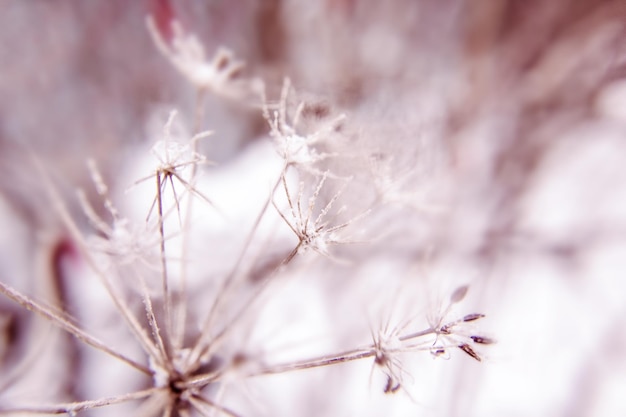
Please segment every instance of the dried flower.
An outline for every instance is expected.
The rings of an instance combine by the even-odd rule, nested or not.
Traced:
[[[237,77],[244,66],[244,63],[235,59],[232,51],[225,48],[219,48],[211,60],[208,60],[203,46],[199,39],[194,34],[186,34],[180,22],[174,21],[170,22],[173,34],[171,42],[167,41],[161,34],[153,18],[147,17],[147,26],[155,44],[161,53],[169,60],[172,65],[200,90],[207,90],[217,95],[231,99],[244,100],[260,94],[261,82],[258,80],[244,80]]]
[[[290,211],[291,220],[272,202],[281,217],[299,239],[298,244],[285,261],[286,264],[298,253],[304,252],[310,249],[326,257],[337,261],[338,259],[332,256],[329,250],[329,246],[340,244],[353,243],[354,241],[346,240],[338,236],[337,232],[347,227],[366,213],[342,223],[330,226],[330,221],[327,217],[333,205],[339,196],[341,191],[337,192],[320,212],[318,216],[313,220],[313,212],[321,190],[328,176],[326,172],[321,178],[313,194],[309,200],[304,213],[301,202],[303,198],[303,183],[300,183],[297,199],[293,199],[289,191],[286,179],[283,174],[282,180]],[[335,216],[340,214],[346,209],[343,207],[336,211]]]
[[[316,174],[322,174],[312,165],[333,155],[331,154],[320,152],[314,146],[322,141],[327,140],[345,118],[343,114],[339,116],[315,132],[306,134],[298,133],[297,129],[305,104],[300,103],[293,116],[290,125],[287,121],[287,101],[291,84],[289,79],[285,79],[278,108],[271,113],[267,101],[264,106],[264,116],[270,126],[270,134],[274,141],[277,153],[283,158],[286,166],[297,166]]]

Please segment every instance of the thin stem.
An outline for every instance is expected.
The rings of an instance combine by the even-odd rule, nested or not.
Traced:
[[[215,371],[205,374],[198,375],[188,379],[183,382],[179,388],[184,389],[189,389],[198,388],[202,389],[211,383],[219,380],[226,372],[225,368]]]
[[[272,281],[273,275],[282,268],[284,261],[270,274],[235,314],[223,327],[221,331],[211,338],[210,333],[202,334],[209,340],[206,346],[200,348],[193,353],[198,356],[194,357],[194,361],[198,361],[207,356],[218,348],[219,344],[230,332],[236,328],[235,324],[244,317],[246,313],[250,310],[254,303],[267,288]]]
[[[65,226],[69,229],[71,235],[78,244],[85,261],[98,277],[134,336],[142,346],[146,353],[158,360],[159,356],[156,348],[152,343],[149,337],[145,333],[143,328],[131,312],[128,306],[114,288],[109,278],[99,266],[88,250],[85,239],[61,199],[50,179],[41,161],[31,152],[31,157],[36,167],[39,171],[49,197],[52,201]]]
[[[29,407],[23,407],[11,409],[0,409],[0,415],[17,414],[69,414],[71,415],[81,411],[106,406],[117,404],[148,397],[164,388],[152,388],[122,395],[93,400],[79,402],[37,406]]]
[[[19,304],[23,307],[44,317],[57,326],[63,329],[85,343],[110,355],[128,364],[146,374],[151,375],[151,371],[146,367],[107,346],[102,342],[87,333],[54,311],[37,303],[19,292],[1,282],[0,283],[0,292],[6,296]]]
[[[361,359],[372,357],[376,355],[376,350],[372,345],[365,348],[346,351],[336,354],[320,356],[320,357],[270,366],[257,370],[245,376],[249,377],[276,374],[294,371],[327,366],[336,364],[349,362]]]
[[[188,265],[184,257],[188,253],[189,242],[188,233],[186,233],[189,229],[192,216],[192,211],[193,199],[189,197],[183,223],[181,226],[182,237],[181,250],[181,256],[183,260],[181,264],[180,275],[180,282],[182,297],[179,297],[176,307],[176,330],[172,336],[174,348],[179,350],[182,346],[185,332],[186,334],[187,299],[186,295],[187,289]],[[193,129],[193,135],[197,135],[200,131],[204,117],[205,89],[201,88],[197,89]],[[193,183],[197,172],[197,164],[192,164],[190,178],[190,182]],[[199,141],[195,140],[191,143],[193,153],[197,153],[198,149],[197,142]],[[209,204],[213,205],[210,201]]]
[[[148,211],[148,213],[145,220],[147,224],[148,221],[149,222],[151,216],[158,199],[158,193],[154,198]],[[163,182],[161,186],[161,193],[163,193],[165,188],[165,182]],[[147,177],[146,176],[145,180],[154,178],[153,177],[153,175],[151,175]],[[159,172],[158,170],[157,173]]]
[[[172,172],[171,175],[177,178],[177,179],[185,188],[189,193],[194,195],[200,198],[215,209],[220,215],[224,215],[223,214],[208,197],[194,188],[193,184],[183,178],[178,174],[176,172]],[[191,178],[190,180],[192,183],[193,181]]]
[[[404,341],[424,336],[431,334],[436,334],[437,330],[433,327],[429,327],[429,328],[417,332],[411,333],[407,335],[399,336],[398,339],[400,341]]]
[[[160,240],[160,252],[162,276],[162,288],[164,300],[165,318],[165,322],[167,333],[171,338],[172,332],[171,309],[168,282],[168,276],[165,243],[164,223],[162,195],[161,189],[162,183],[161,171],[157,171],[156,175],[157,187],[157,204]]]
[[[241,417],[239,414],[228,408],[224,406],[218,404],[205,398],[198,395],[192,395],[189,399],[189,401],[193,406],[201,415],[206,416],[210,416],[212,409],[220,411],[222,413],[232,417]]]
[[[210,330],[213,325],[214,317],[224,298],[227,291],[229,291],[235,280],[243,259],[249,248],[253,238],[260,224],[263,217],[272,201],[274,193],[280,184],[287,167],[284,166],[279,177],[273,186],[269,195],[258,215],[246,239],[232,270],[225,279],[218,290],[217,295],[205,320],[199,338],[195,343],[192,352],[189,356],[188,366],[198,360],[202,355],[202,351],[205,350],[205,344],[210,337]]]
[[[172,409],[174,402],[172,398],[172,395],[169,390],[162,388],[162,389],[152,394],[143,401],[132,413],[133,417],[156,417]]]
[[[245,376],[250,377],[282,373],[326,366],[353,361],[376,356],[381,350],[380,342],[376,341],[374,343],[361,347],[333,354],[329,354],[321,356],[288,363],[267,366],[247,374]],[[225,374],[225,368],[217,371],[195,377],[186,381],[185,387],[190,388],[203,387],[210,383],[217,381]],[[420,331],[397,337],[399,341],[405,341],[437,333],[435,328],[428,328]],[[386,350],[388,354],[419,350],[423,350],[423,344],[416,344]]]
[[[298,253],[298,252],[302,246],[302,240],[300,240],[300,241],[297,245],[288,255],[281,263],[281,266],[284,266],[291,262],[291,261]]]
[[[171,402],[164,408],[163,412],[162,417],[171,417],[173,413],[174,405],[174,404],[175,403]]]
[[[136,276],[138,277],[140,284],[142,294],[141,294],[147,319],[157,346],[161,354],[162,362],[165,366],[169,366],[170,362],[166,359],[168,356],[158,323],[155,316],[152,301],[150,298],[146,282],[142,274],[136,271]]]
[[[171,173],[166,176],[169,180],[172,191],[172,194],[175,202],[175,206],[178,217],[179,222],[179,226],[180,226],[182,230],[182,221],[180,211],[180,202],[178,196],[176,192],[175,187],[173,180],[173,176],[177,174]]]
[[[38,331],[37,338],[37,342],[28,346],[29,351],[24,356],[20,358],[19,362],[13,366],[10,370],[4,372],[0,380],[0,393],[3,393],[8,387],[12,385],[23,376],[49,346],[48,342],[51,332],[55,328],[48,326],[44,333]]]

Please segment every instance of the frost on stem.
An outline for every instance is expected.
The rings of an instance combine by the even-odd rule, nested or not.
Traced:
[[[279,209],[272,199],[272,203],[280,216],[299,239],[298,244],[285,261],[287,264],[296,254],[305,252],[310,249],[330,259],[338,261],[330,252],[329,247],[333,245],[352,243],[355,241],[343,240],[337,233],[348,226],[360,217],[364,216],[367,212],[345,222],[334,225],[330,225],[333,218],[343,213],[347,207],[342,206],[333,217],[327,218],[332,206],[341,194],[341,190],[335,194],[314,220],[313,214],[318,197],[328,175],[324,172],[313,194],[309,199],[305,212],[302,206],[304,184],[300,182],[297,199],[294,199],[289,191],[285,175],[281,176],[289,208],[291,220]]]
[[[229,49],[219,48],[211,60],[207,59],[204,47],[200,41],[195,35],[186,33],[179,21],[170,21],[172,33],[171,41],[166,40],[159,30],[152,16],[148,16],[147,21],[148,29],[155,44],[159,50],[181,74],[200,90],[207,90],[217,95],[231,99],[244,100],[258,95],[261,88],[260,80],[246,80],[238,78],[245,64],[235,59],[233,54]]]
[[[210,136],[213,133],[209,131],[202,132],[192,137],[189,143],[184,144],[179,142],[172,134],[172,127],[177,111],[171,111],[163,130],[163,139],[156,142],[151,151],[154,156],[159,161],[155,171],[167,172],[192,165],[208,162],[204,156],[196,152],[194,144],[200,139]]]
[[[90,238],[90,246],[97,252],[107,255],[111,259],[111,264],[116,266],[131,265],[136,262],[140,262],[150,267],[157,258],[155,250],[160,242],[160,238],[155,227],[147,224],[143,225],[132,224],[128,219],[120,217],[119,213],[108,196],[108,189],[94,161],[90,159],[87,163],[93,181],[98,193],[104,200],[104,205],[113,220],[111,225],[101,218],[90,204],[84,192],[78,191],[78,197],[86,216],[98,233]]]
[[[155,228],[148,225],[141,225],[133,224],[126,218],[115,219],[112,225],[98,230],[103,235],[95,235],[91,237],[91,245],[94,250],[105,254],[111,258],[112,262],[119,266],[130,265],[140,262],[146,266],[153,268],[155,260],[159,260],[155,250],[159,246],[160,238]]]
[[[135,184],[151,178],[156,179],[156,194],[148,213],[147,220],[149,220],[155,205],[158,213],[158,232],[160,244],[160,264],[162,281],[166,327],[168,334],[173,334],[172,311],[169,287],[168,267],[166,257],[166,240],[164,224],[165,214],[163,197],[168,181],[170,185],[181,229],[183,228],[180,206],[180,198],[176,190],[174,179],[184,187],[184,191],[199,197],[213,207],[211,201],[194,187],[195,177],[194,179],[195,170],[191,169],[191,174],[186,179],[183,175],[184,170],[207,162],[206,158],[195,151],[195,144],[199,139],[209,136],[211,132],[202,132],[192,137],[188,143],[184,144],[176,140],[172,134],[172,126],[176,112],[172,111],[163,130],[163,139],[157,142],[151,150],[157,160],[157,164],[152,175],[139,180]]]
[[[157,183],[157,193],[149,210],[147,218],[149,219],[155,206],[158,205],[161,211],[162,197],[167,183],[170,183],[176,206],[179,210],[179,200],[174,183],[174,178],[183,186],[186,192],[190,192],[199,197],[206,202],[213,206],[212,201],[193,187],[194,178],[184,178],[183,173],[186,168],[209,163],[205,157],[194,150],[196,142],[201,139],[210,136],[213,132],[205,131],[197,134],[190,139],[188,143],[181,143],[172,134],[172,125],[177,112],[172,110],[163,130],[163,138],[155,143],[151,151],[156,159],[157,163],[154,169],[154,173],[135,182],[137,184],[151,178],[155,178]]]
[[[327,140],[345,118],[343,113],[313,133],[306,134],[297,132],[297,127],[305,107],[305,102],[300,102],[289,124],[287,120],[287,102],[291,85],[289,80],[285,78],[278,107],[271,112],[265,99],[263,114],[270,127],[270,134],[274,141],[277,152],[284,161],[286,166],[298,166],[314,174],[322,174],[312,165],[333,155],[319,152],[315,149],[315,145],[322,141]]]

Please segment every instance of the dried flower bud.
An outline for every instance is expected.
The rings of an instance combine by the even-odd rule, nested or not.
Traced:
[[[431,349],[431,354],[436,357],[437,357],[441,356],[445,354],[445,349],[441,348],[433,348],[435,349]]]
[[[451,334],[451,330],[450,329],[454,324],[455,323],[450,323],[441,327],[439,331],[440,334]]]
[[[470,336],[470,337],[475,343],[482,344],[492,344],[496,342],[492,339],[487,337],[479,336]]]
[[[321,119],[330,116],[330,109],[328,105],[324,103],[305,103],[305,104],[302,110],[302,117],[312,117],[317,119]]]
[[[463,300],[468,290],[468,286],[464,285],[456,289],[452,294],[450,298],[450,302],[454,304],[459,302]]]
[[[484,314],[476,313],[472,313],[474,314],[469,314],[463,317],[463,321],[466,322],[468,322],[480,319],[481,318],[485,317],[485,315]]]
[[[400,387],[400,383],[399,382],[395,382],[391,377],[388,377],[386,385],[384,389],[384,393],[388,394],[390,393],[392,394],[398,391]]]
[[[476,360],[480,362],[481,360],[480,356],[467,344],[462,344],[458,346],[458,347],[470,356]]]

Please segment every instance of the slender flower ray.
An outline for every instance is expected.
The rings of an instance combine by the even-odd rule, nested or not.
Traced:
[[[146,218],[146,222],[148,222],[156,205],[158,204],[158,197],[159,193],[156,194],[149,209]],[[136,181],[134,184],[135,185],[139,184],[144,181],[154,178],[156,175],[152,174],[151,175]],[[160,183],[160,193],[163,194],[165,190],[166,185],[165,181],[161,182],[158,179],[157,182]]]
[[[207,326],[206,330],[201,335],[199,342],[204,342],[203,344],[197,343],[192,352],[190,363],[195,363],[207,357],[219,347],[222,340],[232,331],[236,328],[236,323],[244,318],[254,304],[267,289],[273,281],[273,277],[279,272],[286,263],[285,261],[282,261],[267,275],[263,281],[248,298],[248,299],[233,315],[230,320],[225,323],[217,334],[213,335],[210,331],[213,326]],[[291,254],[288,259],[292,258]]]
[[[114,357],[119,359],[146,374],[151,375],[151,371],[146,367],[107,346],[96,338],[90,335],[60,315],[49,308],[39,304],[0,281],[0,292],[25,308],[38,314],[44,317],[57,326],[63,329],[85,343]]]
[[[266,366],[246,374],[246,377],[283,373],[293,371],[327,366],[339,363],[349,362],[370,357],[376,357],[381,351],[381,347],[378,342],[362,347],[344,351],[334,354],[330,354],[308,359],[281,364]],[[411,352],[417,350],[430,349],[428,340],[422,343],[416,344],[406,344],[391,348],[384,348],[383,350],[386,355],[403,352]],[[405,335],[398,336],[397,340],[404,342],[426,336],[432,335],[437,336],[442,333],[442,329],[438,329],[430,327],[423,330],[409,333]],[[476,360],[480,361],[481,359],[467,343],[450,343],[444,346],[444,348],[459,348]],[[475,336],[471,338],[475,343],[481,343],[483,338]],[[216,373],[204,376],[208,379],[215,380]],[[198,384],[202,379],[202,375],[193,381]],[[485,338],[488,344],[493,342],[490,338]]]
[[[142,274],[133,267],[134,274],[139,281],[142,299],[146,316],[152,332],[155,341],[162,357],[166,358],[167,354],[159,326],[158,325],[151,300],[149,296],[147,285],[145,279]],[[98,216],[93,208],[89,203],[84,192],[79,190],[78,197],[88,218],[94,225],[99,230],[109,238],[114,235],[114,231]],[[117,213],[112,204],[103,190],[97,191],[105,200],[106,205],[112,215],[114,222],[119,221]],[[96,178],[100,177],[96,170],[93,161],[90,167],[93,170],[92,175]]]
[[[0,394],[19,379],[32,365],[36,360],[48,346],[48,339],[54,326],[51,324],[45,331],[45,333],[39,333],[40,340],[33,346],[29,346],[27,354],[18,361],[8,372],[4,372],[0,380]]]
[[[47,175],[44,167],[39,159],[31,153],[31,156],[35,165],[41,174],[42,180],[46,186],[46,190],[63,222],[78,245],[86,263],[99,278],[116,307],[132,333],[148,355],[152,357],[160,363],[164,362],[160,356],[157,348],[153,343],[126,303],[123,298],[115,289],[106,273],[100,268],[95,260],[90,253],[84,237],[63,203],[61,198],[53,185]]]
[[[118,404],[141,399],[151,396],[158,392],[164,390],[161,388],[152,388],[121,395],[94,400],[60,404],[23,407],[11,409],[0,409],[0,415],[18,414],[65,414],[74,415],[79,412],[95,408]]]
[[[226,374],[228,370],[224,368],[204,374],[201,374],[187,379],[184,383],[184,387],[188,389],[202,388],[214,382],[220,381],[225,374]]]
[[[189,356],[191,364],[202,356],[202,352],[208,347],[207,342],[211,339],[210,331],[213,326],[216,312],[225,298],[225,296],[236,280],[235,279],[238,275],[239,269],[252,241],[255,234],[273,198],[273,195],[280,184],[283,177],[286,166],[284,166],[278,179],[274,184],[268,197],[256,218],[250,231],[247,236],[243,246],[231,271],[222,282],[205,320],[200,335],[193,346],[192,352]]]
[[[313,368],[323,367],[340,363],[344,363],[375,356],[377,352],[373,345],[363,348],[344,351],[336,354],[326,355],[300,361],[295,361],[287,363],[268,366],[247,374],[246,376],[250,377],[274,374],[278,374],[288,372]]]
[[[413,339],[431,334],[434,334],[438,331],[434,328],[430,327],[428,328],[417,332],[411,333],[407,335],[399,336],[398,339],[400,341],[405,341]]]
[[[207,356],[219,346],[219,342],[227,335],[234,326],[235,322],[241,319],[249,309],[252,304],[265,289],[270,277],[295,257],[300,247],[311,246],[319,253],[329,258],[334,259],[325,249],[317,248],[317,244],[308,242],[315,239],[322,230],[328,233],[345,228],[356,219],[352,219],[345,223],[324,230],[327,224],[322,222],[322,218],[327,214],[338,195],[334,196],[322,210],[312,225],[310,220],[316,199],[324,183],[326,177],[324,176],[315,189],[313,197],[310,199],[306,216],[302,210],[301,203],[302,190],[295,204],[289,194],[285,177],[285,170],[276,184],[270,197],[271,202],[276,207],[273,201],[273,194],[282,181],[286,191],[291,213],[296,219],[296,225],[292,225],[278,209],[279,214],[299,239],[298,245],[278,267],[269,276],[260,288],[253,295],[247,303],[238,311],[227,325],[223,327],[221,331],[211,338],[212,321],[207,321],[199,340],[189,358],[195,361]],[[328,244],[339,244],[345,242],[332,239],[324,243]],[[216,310],[216,304],[225,297],[219,297],[214,304],[211,313]],[[309,231],[309,227],[315,229]]]
[[[174,405],[173,403],[169,403],[163,410],[163,412],[162,417],[171,417],[173,412]]]
[[[280,175],[257,218],[249,235],[248,236],[232,271],[222,283],[214,302],[202,327],[202,331],[198,339],[194,345],[192,353],[189,357],[192,362],[198,360],[203,354],[199,352],[209,349],[205,345],[210,336],[210,331],[213,326],[214,316],[223,299],[226,292],[230,289],[238,271],[241,261],[247,252],[248,247],[257,228],[270,203],[273,203],[273,196],[281,182],[285,183],[285,173],[289,167],[296,164],[296,161],[289,158],[285,158],[285,162]],[[281,110],[276,113],[273,119],[270,117],[267,102],[264,97],[263,115],[270,124],[272,137],[282,137],[286,129],[293,133],[288,126],[286,120],[286,111],[285,107],[290,84],[289,80],[285,80],[281,93],[280,106]],[[291,261],[302,244],[302,239],[298,245],[281,265],[286,264]],[[303,107],[299,106],[293,121],[297,122]],[[296,234],[299,235],[293,227],[279,211],[279,213]],[[300,202],[298,199],[298,206],[300,214],[300,218],[302,218],[302,212],[300,208]],[[337,230],[347,226],[350,223],[332,229]],[[290,205],[293,214],[293,208],[290,200]]]
[[[165,216],[163,204],[163,193],[165,189],[165,182],[169,179],[175,200],[176,208],[183,237],[181,272],[181,280],[185,282],[187,273],[185,257],[187,235],[185,228],[191,215],[191,206],[193,199],[188,199],[187,208],[184,225],[180,215],[179,199],[177,195],[173,181],[173,176],[184,186],[187,193],[192,194],[199,197],[215,209],[215,205],[211,201],[211,200],[195,189],[193,185],[188,181],[184,179],[172,169],[163,170],[159,169],[155,175],[157,187],[156,204],[157,208],[160,240],[160,249],[162,288],[164,298],[165,324],[169,336],[168,341],[168,349],[176,348],[182,344],[182,336],[184,333],[184,323],[180,326],[183,328],[177,331],[174,327],[174,322],[172,302],[169,286],[169,276],[166,252],[164,222]],[[198,139],[205,136],[209,133],[207,132],[195,136],[192,140],[193,153],[195,149]],[[190,181],[193,182],[197,163],[186,162],[180,166],[191,165],[193,172]],[[175,313],[180,314],[179,307]],[[180,325],[180,318],[177,322],[177,326]],[[182,285],[185,290],[186,284]]]
[[[181,349],[183,342],[183,338],[186,332],[187,302],[186,297],[180,297],[175,306],[176,310],[176,323],[172,337],[172,343],[175,349]],[[201,132],[200,131],[204,117],[204,106],[206,89],[199,87],[196,94],[196,100],[193,131],[194,136]],[[187,232],[190,228],[190,223],[192,216],[193,199],[189,199],[186,210],[186,214],[181,227],[182,233],[181,253],[183,258],[188,251],[189,240]],[[183,261],[180,268],[180,279],[181,293],[186,295],[187,289],[187,282],[188,266],[187,262]],[[191,169],[190,180],[193,184],[198,168],[197,164],[192,164]],[[192,142],[192,152],[197,153],[198,151],[197,141]]]
[[[204,416],[213,416],[213,411],[217,410],[223,414],[233,417],[241,417],[239,414],[228,408],[211,401],[204,397],[197,395],[193,395],[189,397],[189,401],[200,414]]]
[[[168,277],[165,242],[164,223],[161,184],[161,172],[157,171],[156,175],[157,185],[157,204],[159,228],[160,240],[160,250],[161,268],[162,284],[163,298],[164,296],[165,324],[168,335],[172,335],[172,323],[170,301],[168,283]],[[168,347],[171,348],[171,347],[168,343]]]
[[[282,364],[270,365],[246,374],[245,377],[250,377],[264,375],[281,373],[325,366],[367,358],[376,356],[380,351],[379,343],[375,342],[371,344],[333,354],[329,354],[317,357]],[[186,381],[185,386],[190,388],[195,387],[202,387],[213,382],[219,381],[227,369],[220,369],[209,373],[196,376]],[[423,347],[430,344],[430,340],[422,343],[413,345],[405,345],[392,349],[387,349],[387,353],[405,352],[430,349],[430,346]],[[406,335],[397,337],[401,341],[406,341],[430,335],[438,335],[438,330],[430,327],[421,331],[410,333]],[[459,347],[452,343],[451,345],[445,347]],[[226,330],[233,326],[226,326]],[[217,335],[216,339],[222,335]]]
[[[145,279],[141,273],[134,271],[139,281],[141,289],[141,295],[149,325],[151,329],[158,348],[164,361],[164,365],[169,365],[168,356],[166,348],[154,311],[151,298],[150,298],[147,285]]]
[[[150,395],[132,412],[133,417],[155,417],[161,415],[168,410],[172,410],[174,403],[170,391],[162,387],[160,390],[154,392]]]
[[[213,336],[209,333],[207,335],[207,341],[206,345],[200,347],[194,354],[197,355],[194,359],[198,361],[208,356],[218,348],[222,340],[224,340],[226,336],[236,328],[235,324],[244,317],[247,313],[251,311],[251,308],[261,295],[269,286],[273,281],[272,279],[282,266],[282,262],[273,272],[269,274],[261,284],[233,316],[222,328],[217,334]]]
[[[177,409],[176,412],[178,413],[180,417],[192,417],[192,415],[189,409],[185,408],[181,409]],[[170,416],[165,416],[168,417]],[[211,417],[213,417],[212,415]],[[173,410],[172,411],[173,413]]]
[[[179,201],[173,179],[176,178],[184,187],[186,192],[198,196],[215,208],[212,202],[200,192],[195,189],[193,185],[179,174],[175,169],[190,166],[193,172],[190,182],[193,181],[198,163],[206,162],[203,156],[196,154],[197,142],[202,138],[209,136],[212,132],[202,132],[195,135],[191,138],[190,156],[182,162],[177,161],[184,155],[185,147],[179,148],[174,148],[174,154],[170,153],[169,145],[171,137],[170,131],[176,112],[172,111],[164,128],[164,141],[157,143],[162,144],[164,155],[154,152],[160,163],[154,174],[156,181],[156,196],[148,214],[148,219],[156,202],[158,214],[158,222],[160,238],[160,246],[161,276],[164,305],[165,326],[168,336],[166,349],[171,350],[180,338],[176,336],[174,328],[174,321],[171,296],[169,288],[169,274],[167,262],[165,241],[163,196],[166,186],[166,182],[169,181],[174,196],[175,204],[184,241],[185,236]],[[181,268],[186,268],[184,259]],[[183,243],[183,257],[184,257],[185,243]],[[189,209],[186,218],[191,214]]]

